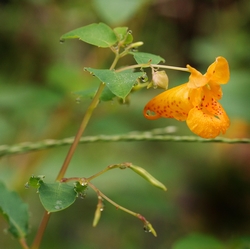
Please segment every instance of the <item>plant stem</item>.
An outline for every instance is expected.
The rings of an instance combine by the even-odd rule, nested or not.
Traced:
[[[20,237],[19,242],[21,245],[23,249],[29,249],[29,247],[26,242],[25,238],[21,238]]]
[[[99,176],[112,169],[118,168],[122,166],[120,165],[116,165],[116,164],[114,165],[110,165],[101,171],[87,178],[86,179],[87,183],[88,182]]]
[[[70,148],[68,153],[62,166],[56,179],[56,181],[60,181],[64,176],[77,146],[80,139],[90,119],[92,115],[93,111],[96,107],[98,105],[100,96],[105,86],[105,84],[103,83],[101,83],[92,101],[87,110],[79,129],[74,139],[73,143]]]
[[[102,83],[101,83],[92,101],[87,110],[79,129],[69,150],[69,151],[61,168],[56,179],[56,181],[60,181],[64,176],[77,146],[80,139],[92,115],[93,111],[96,107],[98,105],[100,96],[106,84]],[[31,248],[32,249],[38,249],[39,247],[44,233],[48,222],[49,221],[50,213],[46,212],[45,211],[44,217],[43,215],[42,221],[36,235],[35,239]]]
[[[188,68],[178,67],[165,65],[151,64],[152,67],[161,68],[163,68],[168,69],[181,71],[190,72]]]
[[[90,182],[88,182],[88,184],[96,193],[99,199],[100,197],[104,199],[116,207],[116,209],[119,209],[139,219],[143,222],[145,231],[152,232],[152,233],[155,237],[157,236],[156,232],[151,224],[147,221],[145,217],[138,213],[136,213],[130,210],[119,205],[115,202],[110,199],[105,195]],[[97,218],[95,214],[94,223],[94,225],[96,225],[100,217],[99,218],[100,212],[100,208],[99,211]],[[102,205],[104,204],[102,203],[101,203]],[[97,207],[98,209],[98,206]]]
[[[165,65],[153,64],[147,63],[145,64],[138,64],[124,67],[117,70],[116,71],[116,72],[120,72],[125,70],[139,68],[146,68],[150,67],[159,68],[163,68],[173,70],[175,70],[189,72],[189,69],[188,68],[178,67]]]
[[[79,129],[74,139],[73,143],[70,148],[68,153],[62,166],[56,179],[56,181],[60,181],[64,176],[77,146],[82,135],[86,128],[94,110],[97,106],[98,105],[101,94],[105,86],[104,82],[99,85],[99,87],[86,112]],[[113,62],[110,68],[110,70],[113,70],[115,67],[120,57],[119,58],[119,53],[117,53]]]
[[[50,212],[49,214],[46,210],[42,220],[38,230],[36,236],[30,249],[38,249],[40,245],[42,238],[48,222],[50,217]]]
[[[60,181],[64,176],[78,144],[82,135],[86,128],[94,110],[97,106],[99,102],[100,97],[105,85],[104,83],[101,83],[85,114],[79,129],[69,150],[66,157],[64,162],[57,176],[56,181]],[[46,212],[45,213],[43,217],[39,228],[32,246],[31,249],[38,249],[40,246],[41,241],[47,225],[48,221],[49,221],[50,213]],[[120,57],[118,52],[110,68],[110,71],[114,69]]]
[[[97,194],[98,195],[102,197],[102,198],[106,200],[118,209],[122,210],[122,211],[126,212],[131,215],[138,218],[140,217],[140,214],[134,212],[117,204],[117,203],[113,201],[104,194],[99,190],[90,182],[88,182],[88,184]]]

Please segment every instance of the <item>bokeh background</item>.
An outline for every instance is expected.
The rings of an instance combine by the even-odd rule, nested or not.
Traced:
[[[231,74],[230,82],[223,86],[224,97],[221,101],[231,120],[231,126],[225,136],[231,138],[249,137],[250,103],[250,45],[250,0],[244,0],[95,0],[90,1],[73,0],[0,0],[0,144],[14,144],[27,141],[34,142],[49,138],[60,139],[75,135],[90,99],[83,99],[79,102],[73,92],[97,86],[99,82],[82,70],[84,66],[96,68],[109,68],[113,55],[108,49],[100,49],[76,40],[70,40],[60,45],[59,40],[61,35],[76,28],[96,22],[104,22],[112,27],[125,26],[132,30],[135,41],[144,41],[144,46],[139,51],[152,53],[162,56],[168,65],[183,66],[190,64],[202,72],[220,55],[226,57],[230,64]],[[117,142],[115,143],[96,143],[79,145],[68,170],[66,176],[90,176],[108,165],[128,161],[145,168],[168,187],[167,193],[155,188],[129,170],[115,170],[107,173],[94,181],[95,185],[108,196],[119,204],[144,215],[153,225],[158,234],[157,238],[143,231],[143,227],[140,221],[107,203],[97,228],[92,228],[92,221],[97,202],[96,196],[90,189],[85,200],[80,199],[67,210],[53,214],[47,228],[41,248],[66,249],[107,249],[169,248],[174,249],[217,249],[221,248],[240,249],[250,249],[250,147],[246,144],[210,144],[175,142]],[[47,182],[54,181],[67,153],[68,146],[29,153],[3,157],[0,161],[0,178],[9,188],[18,192],[24,201],[28,202],[30,213],[30,234],[27,242],[32,242],[43,213],[38,196],[33,189],[25,190],[24,185],[31,175],[45,175]],[[155,121],[146,120],[142,115],[143,105],[162,90],[149,89],[134,93],[130,97],[130,105],[121,105],[118,101],[102,102],[95,111],[85,135],[116,134],[137,130],[141,131],[168,126],[176,126],[176,135],[192,135],[185,124],[174,120],[162,119]],[[3,231],[8,225],[1,215],[0,220],[0,248],[20,248],[17,241]],[[186,82],[188,78],[186,73],[168,71],[171,87]],[[133,58],[129,57],[121,61],[121,65],[128,65],[134,63]]]

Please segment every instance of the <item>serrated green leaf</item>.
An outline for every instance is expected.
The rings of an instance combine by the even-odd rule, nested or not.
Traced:
[[[55,182],[57,183],[48,183],[50,184],[45,183],[41,183],[41,185],[39,189],[39,194],[40,200],[45,209],[49,212],[57,212],[67,208],[75,202],[77,195],[78,194],[74,191],[74,187],[69,185],[65,183]]]
[[[76,182],[75,183],[74,190],[78,193],[82,193],[86,190],[87,186],[87,184],[83,185],[78,181]]]
[[[10,191],[6,188],[4,184],[0,182],[0,211],[7,220],[9,224],[9,232],[17,238],[25,238],[28,232],[28,208],[27,204],[23,202],[16,192]]]
[[[39,188],[40,187],[40,183],[42,183],[45,176],[41,175],[39,176],[31,176],[27,184],[26,183],[27,188],[29,186],[36,188]]]
[[[77,197],[85,197],[86,193],[85,192],[87,189],[88,184],[87,186],[87,184],[83,184],[83,185],[78,181],[76,182],[75,183],[74,190],[77,194]]]
[[[67,39],[75,39],[77,38],[85,42],[96,46],[105,48],[110,47],[115,44],[118,40],[116,35],[114,32],[110,27],[103,23],[94,23],[71,31],[61,36],[60,41],[63,42]]]
[[[94,75],[102,82],[106,84],[106,85],[113,94],[123,99],[129,94],[133,87],[136,82],[136,80],[144,74],[143,72],[133,72],[135,73],[127,72],[117,72],[109,70],[103,69],[84,68],[88,71]]]
[[[145,64],[149,62],[150,60],[151,64],[157,64],[161,62],[165,62],[165,60],[161,57],[160,56],[148,53],[140,52],[130,52],[134,57],[134,58],[138,64]]]

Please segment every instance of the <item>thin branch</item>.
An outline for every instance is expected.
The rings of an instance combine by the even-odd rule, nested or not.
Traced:
[[[31,249],[38,249],[40,245],[42,239],[46,228],[50,217],[50,213],[46,211],[45,212],[40,225],[38,231],[31,247]]]
[[[175,142],[188,142],[211,143],[225,143],[229,144],[246,143],[246,144],[250,143],[250,138],[231,138],[218,137],[214,139],[205,139],[195,136],[190,136],[166,135],[169,131],[168,127],[160,129],[156,129],[148,131],[140,132],[137,131],[124,134],[110,135],[105,135],[89,136],[81,137],[79,143],[109,142],[120,142],[125,141],[129,142],[134,141],[152,141]],[[12,145],[0,145],[0,157],[4,156],[24,153],[63,146],[72,144],[74,140],[73,136],[59,140],[48,139],[34,143],[28,142]]]

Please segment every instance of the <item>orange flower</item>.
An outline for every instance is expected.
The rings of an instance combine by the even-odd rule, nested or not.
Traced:
[[[208,67],[207,71],[203,76],[200,72],[188,65],[187,68],[191,74],[187,83],[177,86],[158,95],[148,102],[144,109],[144,116],[148,119],[154,120],[161,117],[168,118],[174,118],[180,121],[186,121],[187,124],[190,130],[196,134],[204,138],[214,138],[221,133],[225,133],[231,123],[225,111],[218,101],[222,96],[221,84],[226,84],[229,80],[230,75],[228,63],[226,59],[222,57],[217,57],[215,61]]]

